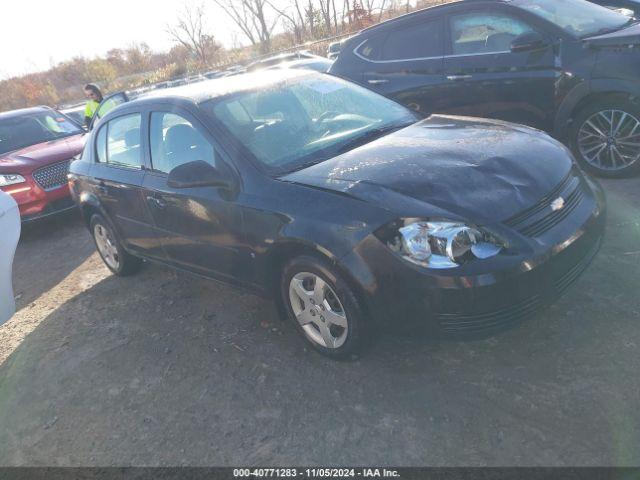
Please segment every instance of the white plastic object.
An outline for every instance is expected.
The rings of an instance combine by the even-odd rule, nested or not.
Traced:
[[[20,214],[15,200],[8,194],[0,190],[0,325],[9,320],[15,312],[15,303],[12,284],[12,272],[15,253],[20,235],[21,227]]]

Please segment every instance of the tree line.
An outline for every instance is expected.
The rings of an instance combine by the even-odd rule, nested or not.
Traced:
[[[46,71],[29,74],[0,81],[0,111],[44,104],[54,106],[82,100],[82,86],[87,83],[98,83],[105,92],[139,87],[192,74],[222,68],[234,64],[247,62],[257,57],[303,45],[319,53],[324,53],[329,42],[318,42],[318,40],[349,34],[376,23],[412,10],[450,1],[445,0],[376,0],[204,0],[199,4],[181,7],[173,24],[165,26],[165,32],[175,45],[167,52],[155,52],[145,43],[132,44],[126,48],[109,50],[104,56],[94,58],[76,57],[58,64]],[[207,18],[207,5],[224,14],[234,27],[234,38],[231,45],[225,48],[219,43]]]

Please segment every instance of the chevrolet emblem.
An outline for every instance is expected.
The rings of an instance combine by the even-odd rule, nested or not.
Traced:
[[[561,210],[565,205],[565,200],[561,197],[556,198],[551,204],[551,208],[553,212]]]

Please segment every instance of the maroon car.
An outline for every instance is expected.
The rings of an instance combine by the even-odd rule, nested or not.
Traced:
[[[74,208],[69,192],[67,180],[68,167],[71,159],[81,153],[85,140],[85,132],[66,116],[48,107],[37,107],[0,113],[0,189],[13,196],[18,204],[23,222],[40,218]]]

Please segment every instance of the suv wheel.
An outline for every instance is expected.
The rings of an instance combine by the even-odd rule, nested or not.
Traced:
[[[90,228],[98,251],[106,266],[115,274],[121,276],[126,276],[134,273],[139,270],[142,260],[127,253],[115,235],[111,226],[102,215],[96,214],[91,219]]]
[[[363,311],[353,291],[334,269],[325,262],[310,256],[300,256],[289,262],[284,270],[281,281],[281,294],[288,316],[311,346],[324,355],[333,358],[342,358],[355,353],[363,346]]]
[[[572,147],[577,159],[586,170],[602,177],[617,178],[630,176],[640,171],[640,107],[636,105],[627,99],[610,98],[590,105],[578,113],[574,119],[570,134]]]

